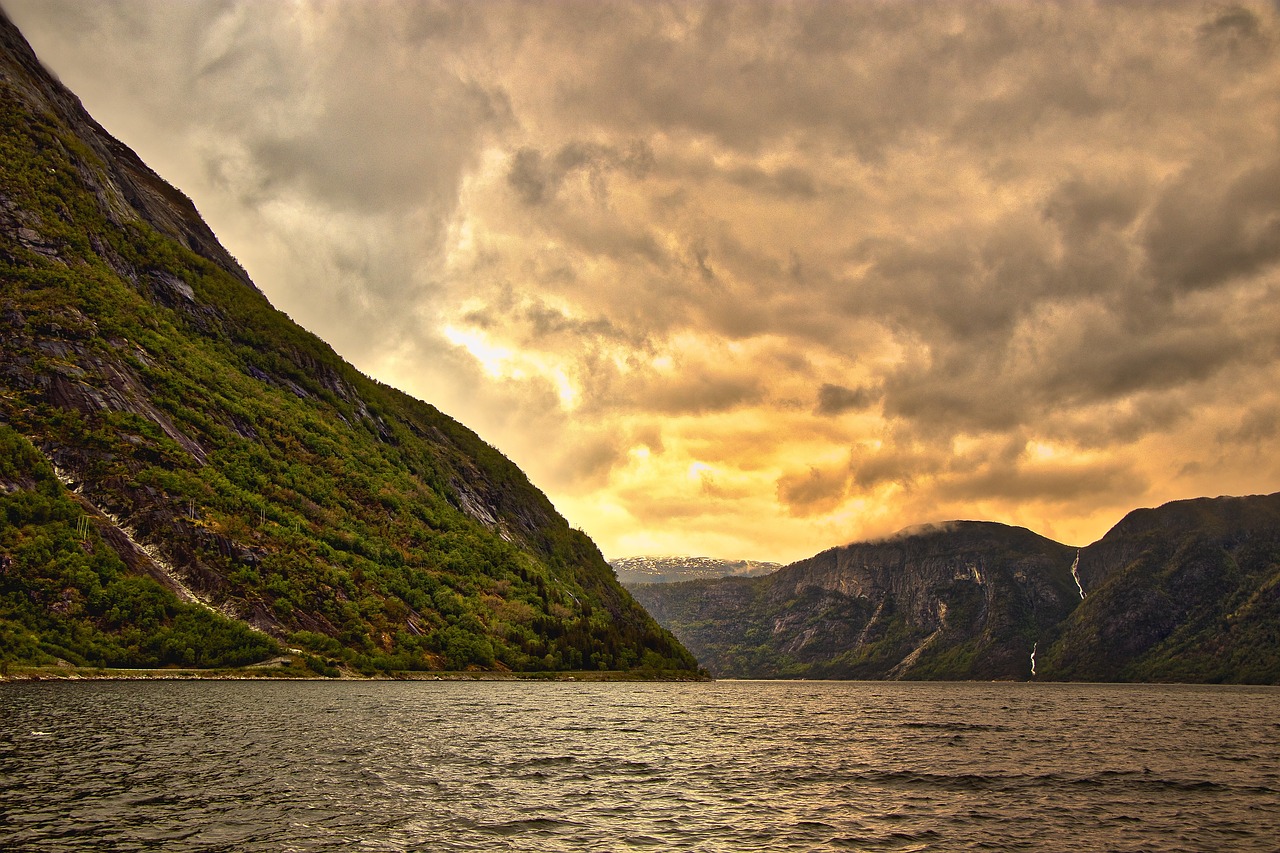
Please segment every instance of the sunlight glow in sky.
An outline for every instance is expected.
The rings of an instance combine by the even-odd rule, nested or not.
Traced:
[[[1276,491],[1280,476],[1280,17],[1270,3],[746,2],[333,2],[0,0],[40,55],[102,124],[188,195],[268,298],[366,372],[439,406],[512,458],[611,557],[660,552],[785,561],[917,523],[969,517],[1019,524],[1073,545],[1092,542],[1131,508],[1179,498]]]

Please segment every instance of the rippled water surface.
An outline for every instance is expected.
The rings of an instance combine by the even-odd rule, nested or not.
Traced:
[[[6,683],[0,686],[0,849],[17,851],[626,850],[1276,850],[1280,840],[1280,690],[1273,688],[999,684],[786,683],[636,684],[459,682],[207,682]]]

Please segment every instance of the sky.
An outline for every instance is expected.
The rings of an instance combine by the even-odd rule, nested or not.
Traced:
[[[1070,545],[1092,543],[1131,509],[1181,498],[1280,491],[1280,13],[1276,4],[1203,2],[527,2],[260,2],[0,0],[38,53],[103,125],[188,196],[269,299],[366,373],[440,407],[507,455],[609,556],[689,554],[786,562],[919,523],[968,518],[1019,524]]]

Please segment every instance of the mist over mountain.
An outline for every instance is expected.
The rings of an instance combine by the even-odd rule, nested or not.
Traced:
[[[1130,513],[1098,542],[1077,550],[1026,530],[990,522],[962,521],[909,529],[889,539],[834,548],[760,578],[729,578],[633,587],[635,597],[680,638],[714,676],[897,679],[1020,679],[1280,683],[1280,494],[1181,501]]]
[[[319,671],[616,669],[690,672],[693,658],[622,589],[591,539],[569,525],[517,467],[464,426],[424,403],[366,377],[272,306],[200,218],[191,202],[106,132],[41,65],[15,27],[0,14],[0,503],[0,659],[36,663],[59,659],[90,665],[232,665],[260,659],[286,646],[300,648]]]

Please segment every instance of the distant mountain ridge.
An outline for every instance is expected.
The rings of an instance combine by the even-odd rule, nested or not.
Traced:
[[[63,661],[85,665],[235,665],[261,659],[285,645],[300,648],[315,671],[640,669],[694,674],[696,661],[631,598],[587,535],[572,529],[522,471],[468,429],[429,405],[366,377],[271,305],[199,217],[193,204],[88,116],[78,100],[45,70],[17,30],[0,11],[0,530],[0,664]]]
[[[705,557],[683,556],[637,556],[611,560],[610,564],[615,569],[620,583],[627,587],[647,583],[669,583],[688,580],[734,576],[749,577],[763,575],[781,568],[781,564],[763,561],[745,560],[730,560]]]
[[[634,587],[636,597],[686,644],[713,675],[729,677],[799,677],[885,679],[1008,679],[1280,683],[1280,495],[1194,499],[1131,512],[1098,542],[1078,550],[1025,530],[991,522],[960,521],[909,529],[887,539],[833,548],[760,578],[730,578]]]

